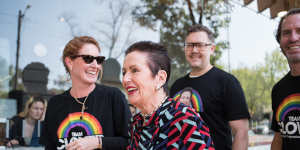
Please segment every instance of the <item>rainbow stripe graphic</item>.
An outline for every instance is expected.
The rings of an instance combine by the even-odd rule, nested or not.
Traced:
[[[196,90],[193,89],[192,92],[192,97],[191,102],[192,100],[192,106],[196,111],[197,112],[202,112],[204,111],[203,104],[202,100],[199,94]],[[179,100],[179,99],[181,95],[182,91],[178,91],[180,92],[177,92],[173,98],[175,101]]]
[[[278,107],[276,114],[276,119],[279,123],[279,121],[284,121],[285,116],[290,112],[295,110],[300,111],[300,93],[296,93],[298,94],[294,94],[290,95],[284,99]]]
[[[68,115],[68,117],[64,119],[62,123],[60,125],[57,131],[57,134],[58,138],[67,138],[71,130],[72,129],[76,127],[80,127],[86,131],[87,135],[94,135],[103,134],[102,128],[98,120],[92,115],[86,112],[84,112],[83,119],[80,119],[81,113],[82,112],[76,112]]]

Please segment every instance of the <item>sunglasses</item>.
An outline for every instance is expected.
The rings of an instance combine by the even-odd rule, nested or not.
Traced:
[[[98,56],[84,55],[73,55],[75,56],[71,56],[71,58],[76,59],[74,58],[81,57],[84,61],[85,63],[89,64],[93,62],[95,58],[97,62],[97,64],[101,65],[99,64],[102,64],[104,62],[105,58],[104,56]]]

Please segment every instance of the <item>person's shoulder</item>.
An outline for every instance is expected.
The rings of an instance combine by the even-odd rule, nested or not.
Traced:
[[[185,73],[185,75],[180,77],[176,80],[174,81],[177,82],[182,82],[186,80],[187,78],[188,80],[189,74],[188,72],[186,75]]]
[[[60,99],[61,98],[65,97],[68,93],[69,90],[65,91],[63,93],[57,94],[51,97],[50,100]]]
[[[16,116],[13,116],[10,120],[14,122],[19,122],[25,119],[25,118],[18,115],[14,115]]]
[[[96,84],[96,88],[94,92],[97,95],[101,95],[101,97],[106,97],[105,99],[112,101],[118,102],[125,101],[125,96],[123,92],[119,89],[118,88],[105,85],[100,84]]]
[[[62,100],[66,99],[67,95],[68,95],[68,91],[64,91],[63,93],[52,96],[49,100],[48,105],[51,105],[49,106],[54,105],[54,106],[57,105],[59,102],[60,104]]]
[[[294,82],[291,80],[290,79],[292,78],[290,74],[290,72],[289,72],[276,83],[275,84],[273,87],[273,89],[279,88],[280,87],[285,84],[288,84],[289,86],[290,82]]]
[[[187,80],[188,74],[186,75],[181,77],[175,80],[171,87],[171,90],[174,86],[178,85],[182,85],[180,84],[184,82]]]
[[[234,77],[235,79],[234,75],[228,72],[224,71],[224,70],[214,66],[211,71],[217,75],[221,77]]]
[[[105,85],[101,84],[96,84],[96,86],[95,90],[98,92],[105,92],[102,94],[111,94],[122,93],[121,90],[115,87]]]
[[[213,67],[210,71],[210,76],[216,80],[217,81],[221,83],[226,83],[239,82],[237,78],[232,74],[221,69],[216,67]]]

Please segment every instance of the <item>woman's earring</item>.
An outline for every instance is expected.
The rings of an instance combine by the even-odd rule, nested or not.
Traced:
[[[101,68],[99,71],[98,80],[101,82],[103,76],[103,72]]]
[[[160,85],[157,85],[156,90],[158,90],[162,87]]]

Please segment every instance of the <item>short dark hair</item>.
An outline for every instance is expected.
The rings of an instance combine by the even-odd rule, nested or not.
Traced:
[[[215,41],[214,35],[212,31],[207,27],[203,25],[200,24],[196,24],[196,25],[191,26],[188,30],[187,36],[188,35],[195,32],[206,32],[210,41],[213,42]]]
[[[281,33],[282,23],[284,19],[285,19],[289,16],[296,14],[300,14],[300,8],[292,8],[294,9],[290,9],[287,13],[288,14],[286,14],[281,18],[279,23],[278,26],[276,35],[276,39],[278,43],[280,43]]]
[[[170,59],[168,55],[167,50],[165,47],[160,44],[154,42],[148,41],[141,41],[133,44],[126,50],[125,55],[127,55],[132,52],[136,51],[143,52],[147,53],[148,57],[147,64],[152,73],[152,76],[158,75],[157,74],[159,70],[163,70],[166,71],[167,75],[166,82],[163,86],[165,92],[168,93],[168,89],[167,85],[170,75],[171,70],[170,63]]]

